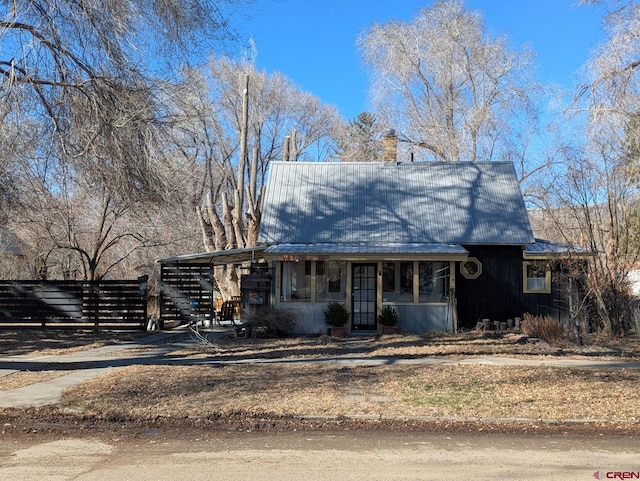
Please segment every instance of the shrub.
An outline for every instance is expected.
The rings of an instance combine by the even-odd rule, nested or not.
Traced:
[[[377,322],[384,326],[394,326],[398,324],[399,320],[398,315],[395,309],[390,306],[383,306],[379,315],[378,314]]]
[[[265,307],[257,310],[249,316],[246,322],[246,327],[252,337],[284,337],[291,333],[297,323],[297,319],[294,313],[283,309],[279,309],[271,307]]]
[[[344,303],[336,302],[331,302],[324,311],[324,318],[326,323],[330,326],[336,327],[343,326],[348,323],[349,317],[349,311]]]
[[[567,340],[567,335],[563,329],[557,321],[548,316],[534,316],[525,312],[521,326],[523,334],[532,337],[543,339],[551,345],[556,345],[566,344]]]

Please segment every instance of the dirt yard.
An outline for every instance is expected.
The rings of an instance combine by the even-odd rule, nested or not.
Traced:
[[[466,333],[461,335],[391,336],[335,339],[326,336],[277,340],[223,339],[182,347],[171,352],[170,359],[191,360],[196,365],[133,365],[115,370],[66,391],[61,406],[26,410],[0,410],[6,426],[24,426],[26,417],[40,419],[39,430],[60,424],[148,426],[152,425],[206,427],[239,430],[263,430],[325,428],[373,429],[377,427],[411,429],[461,429],[512,431],[580,430],[640,434],[640,400],[637,395],[640,370],[618,368],[597,370],[535,366],[507,366],[458,363],[462,359],[492,356],[528,359],[606,359],[620,361],[640,360],[640,342],[637,337],[613,340],[590,338],[586,346],[552,347],[543,342],[512,334]],[[131,333],[116,339],[99,339],[88,336],[65,336],[55,341],[44,336],[39,344],[34,333],[28,335],[30,352],[51,353],[94,347],[104,343],[130,340]],[[244,364],[247,359],[329,360],[335,358],[381,358],[411,360],[435,358],[451,361],[440,365],[391,363],[373,366],[347,366],[329,363],[312,363]],[[6,353],[23,353],[28,348],[5,332],[0,334],[0,351]],[[36,376],[25,372],[0,378],[1,390],[20,377]]]

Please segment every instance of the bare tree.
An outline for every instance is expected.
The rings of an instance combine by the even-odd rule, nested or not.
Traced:
[[[629,273],[635,269],[640,258],[640,211],[637,204],[638,194],[637,188],[630,182],[610,140],[596,142],[594,138],[589,150],[568,152],[563,169],[559,169],[552,178],[547,179],[547,189],[538,196],[541,208],[532,218],[537,233],[543,232],[546,237],[588,249],[594,255],[586,266],[587,289],[596,314],[591,330],[602,330],[610,334],[623,335],[631,326]],[[585,267],[582,261],[580,268]]]
[[[195,205],[205,251],[217,251],[255,246],[261,217],[261,200],[269,163],[273,160],[322,160],[335,153],[336,147],[331,135],[340,118],[334,108],[321,105],[318,99],[309,94],[300,91],[283,76],[277,73],[270,75],[256,70],[252,64],[234,61],[227,58],[214,58],[204,76],[192,71],[185,73],[190,76],[185,81],[186,97],[198,100],[186,102],[176,101],[176,108],[182,112],[180,123],[175,126],[176,155],[193,172],[198,172],[196,191],[202,195]],[[216,268],[216,280],[224,296],[228,297],[239,293],[238,274],[233,266]],[[203,88],[204,82],[208,82],[208,89]],[[282,150],[285,143],[289,150]]]
[[[164,82],[175,74],[165,68],[177,69],[176,58],[183,64],[190,58],[188,49],[197,56],[221,46],[221,42],[232,37],[229,20],[236,7],[248,4],[251,0],[198,0],[186,2],[174,0],[138,0],[78,1],[13,0],[0,2],[0,91],[3,99],[0,141],[3,152],[19,152],[10,159],[5,155],[0,161],[0,194],[15,201],[13,214],[7,216],[31,233],[32,254],[40,266],[36,269],[44,276],[51,263],[60,267],[63,277],[73,271],[86,278],[100,278],[127,261],[141,247],[149,245],[148,230],[143,226],[158,225],[147,209],[150,205],[160,206],[171,200],[177,186],[171,164],[166,162],[164,144],[170,121],[162,93]]]
[[[584,70],[586,77],[572,103],[559,120],[555,132],[557,139],[547,139],[548,168],[535,184],[528,185],[529,199],[539,207],[530,216],[538,235],[586,248],[593,253],[584,278],[593,317],[588,328],[614,335],[623,335],[633,326],[637,303],[632,297],[628,274],[636,269],[640,260],[640,210],[638,206],[639,193],[638,128],[639,97],[638,70],[640,8],[634,0],[584,0],[585,4],[599,4],[607,8],[604,25],[606,38],[586,64]],[[582,260],[575,264],[580,268],[571,274],[579,275],[585,264]]]
[[[530,79],[531,54],[527,51],[515,52],[509,49],[505,38],[493,38],[486,32],[480,14],[465,9],[462,0],[437,1],[432,7],[425,9],[410,23],[393,21],[382,25],[374,24],[358,42],[373,73],[372,92],[376,116],[383,124],[393,127],[399,136],[416,148],[421,148],[427,159],[450,161],[500,160],[509,156],[511,146],[506,142],[513,138],[519,127],[529,130],[531,96],[536,88]]]
[[[585,115],[585,155],[572,168],[575,188],[591,194],[582,204],[582,225],[585,237],[597,254],[590,277],[593,296],[605,330],[616,335],[624,334],[632,325],[633,310],[630,303],[629,275],[640,259],[640,218],[638,181],[640,169],[637,152],[638,128],[638,113],[640,109],[639,57],[640,9],[636,2],[626,1],[586,2],[601,3],[609,8],[604,24],[606,38],[586,65],[587,81],[580,89],[571,110]]]
[[[548,172],[545,182],[540,184],[536,193],[541,207],[540,215],[546,236],[585,247],[595,254],[588,266],[587,277],[589,297],[596,315],[590,328],[615,335],[623,335],[632,327],[634,311],[629,282],[629,273],[636,268],[640,259],[640,218],[636,147],[636,121],[624,112],[633,110],[635,101],[634,95],[620,96],[620,92],[612,92],[609,96],[601,83],[584,99],[585,106],[579,110],[575,109],[581,104],[574,103],[570,112],[582,114],[566,121],[568,125],[583,120],[580,130],[557,151],[562,162],[560,168]],[[626,97],[627,106],[622,100]]]
[[[97,280],[102,279],[128,260],[133,253],[142,248],[157,244],[162,237],[157,237],[149,220],[150,216],[148,211],[134,202],[125,201],[106,185],[95,181],[92,177],[79,175],[67,168],[57,169],[47,175],[46,181],[39,180],[32,170],[35,164],[24,162],[23,166],[24,178],[20,185],[21,191],[19,205],[8,224],[23,240],[27,251],[32,254],[31,263],[34,277]]]
[[[53,2],[38,0],[0,1],[1,44],[5,58],[0,58],[0,76],[4,101],[16,116],[29,115],[49,124],[46,141],[58,145],[58,158],[68,162],[83,161],[100,150],[90,161],[110,171],[109,178],[118,178],[130,194],[150,195],[157,183],[148,164],[155,160],[150,145],[156,110],[152,98],[152,86],[149,81],[168,56],[191,45],[201,45],[205,35],[221,37],[230,34],[223,6],[237,4],[244,0],[226,2],[158,0],[63,1]]]
[[[578,89],[578,99],[587,96],[590,100],[592,114],[599,113],[606,115],[612,112],[627,111],[630,94],[638,95],[638,75],[640,71],[640,7],[635,1],[627,0],[582,0],[582,4],[600,4],[606,8],[607,12],[604,19],[605,35],[605,40],[598,48],[594,56],[590,59],[585,68],[589,80]]]

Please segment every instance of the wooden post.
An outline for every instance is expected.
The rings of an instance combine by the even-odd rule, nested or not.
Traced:
[[[450,261],[450,266],[449,277],[450,281],[449,290],[449,301],[452,311],[452,322],[453,334],[458,334],[458,325],[457,302],[457,298],[455,278],[456,270],[455,272],[456,261]]]

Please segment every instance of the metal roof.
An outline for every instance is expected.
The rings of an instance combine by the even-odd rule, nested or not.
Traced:
[[[408,244],[317,244],[287,244],[275,244],[267,248],[264,253],[266,259],[284,256],[328,256],[332,259],[360,257],[365,256],[377,256],[384,255],[386,259],[403,258],[408,255],[413,259],[420,260],[420,258],[433,259],[443,256],[449,259],[456,257],[463,259],[468,258],[468,251],[459,245],[439,244],[420,244],[416,243]]]
[[[557,256],[561,256],[566,257],[570,255],[581,257],[594,255],[594,253],[582,247],[536,238],[534,245],[528,245],[523,248],[523,256],[525,259],[540,258],[547,258]]]
[[[157,259],[156,262],[161,263],[189,263],[208,262],[216,264],[234,264],[261,259],[266,246],[258,246],[249,248],[218,251],[183,255]]]
[[[527,245],[535,243],[513,164],[505,162],[422,162],[401,163],[367,162],[347,163],[271,162],[258,241],[267,244],[413,244]]]

